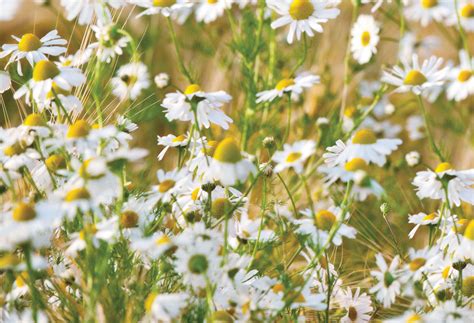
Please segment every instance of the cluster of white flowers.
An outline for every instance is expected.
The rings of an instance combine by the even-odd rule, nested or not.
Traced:
[[[437,102],[456,104],[474,96],[474,63],[466,33],[474,32],[474,0],[373,1],[370,13],[358,14],[368,1],[353,1],[354,16],[348,38],[341,91],[333,94],[331,70],[303,70],[314,35],[332,29],[326,23],[340,18],[343,7],[340,0],[60,0],[65,18],[91,27],[81,48],[72,54],[68,42],[54,29],[41,37],[29,32],[0,47],[0,95],[19,105],[20,125],[14,126],[5,118],[0,129],[0,320],[7,322],[89,321],[166,322],[265,322],[284,321],[367,322],[380,319],[389,322],[470,322],[474,316],[472,300],[474,295],[474,169],[458,170],[448,161],[444,145],[437,144],[427,109]],[[242,61],[243,80],[230,71],[241,92],[226,89],[228,82],[206,84],[206,79],[188,68],[173,26],[203,28],[227,15],[231,29],[231,52]],[[140,43],[118,20],[123,9],[139,20],[166,19],[184,83],[148,64]],[[434,23],[450,37],[450,27],[459,35],[458,64],[431,55],[429,41],[416,41],[415,31],[405,32],[407,22],[425,27]],[[361,75],[367,65],[375,68],[386,19],[400,26],[399,52],[390,68]],[[159,132],[157,157],[144,148],[150,141],[149,133],[139,134],[140,115],[159,114]],[[302,42],[301,58],[292,70],[277,71],[277,65],[287,63],[274,48]],[[309,115],[301,103],[311,101],[337,107],[326,114]],[[0,20],[12,20],[19,7],[1,0]],[[440,161],[430,162],[414,146],[422,141]],[[417,102],[420,112],[399,111],[409,104],[392,99],[394,95]],[[397,236],[389,205],[404,219]],[[286,25],[289,29],[284,42],[277,33]],[[416,248],[404,248],[399,241],[415,242]],[[142,41],[153,42],[154,31]],[[472,132],[472,123],[460,131]],[[283,110],[288,113],[286,120],[278,114]],[[323,87],[326,94],[314,99]],[[158,98],[148,106],[148,98]],[[472,119],[466,112],[460,118]]]

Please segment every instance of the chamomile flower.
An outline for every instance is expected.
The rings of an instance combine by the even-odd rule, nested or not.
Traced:
[[[414,54],[412,57],[412,62],[403,62],[403,68],[396,66],[389,70],[384,72],[382,79],[382,81],[397,87],[396,92],[408,92],[410,91],[417,95],[422,95],[426,97],[432,96],[444,83],[448,69],[447,67],[441,68],[443,61],[441,58],[437,58],[433,56],[423,62],[420,67],[418,55]]]
[[[196,84],[192,84],[187,87],[183,93],[179,92],[169,93],[164,98],[162,105],[165,109],[165,116],[169,121],[178,120],[187,122],[190,121],[194,123],[198,123],[199,127],[209,128],[212,123],[217,125],[226,130],[233,121],[222,110],[223,105],[231,101],[232,97],[223,91],[211,92],[206,92],[202,91],[200,86]]]
[[[61,93],[62,90],[71,91],[73,87],[76,87],[81,85],[87,80],[79,68],[58,66],[58,65],[48,60],[40,60],[35,65],[33,71],[32,79],[25,84],[15,93],[14,98],[18,99],[25,95],[28,104],[30,101],[30,91],[33,99],[38,102],[44,101],[53,93]]]
[[[121,7],[126,4],[126,0],[85,0],[75,1],[65,0],[61,0],[61,4],[66,12],[66,20],[72,20],[77,18],[80,25],[85,25],[90,23],[93,19],[95,17],[100,21],[104,23],[110,23],[112,18],[111,13],[109,6],[114,9],[117,9]]]
[[[366,293],[360,293],[360,288],[358,287],[353,295],[351,288],[347,288],[347,290],[343,291],[341,296],[339,298],[339,305],[344,308],[347,312],[345,316],[340,321],[344,323],[358,322],[356,323],[368,322],[371,318],[370,313],[373,309],[370,298]]]
[[[459,14],[459,21],[461,25],[466,31],[473,32],[474,30],[474,0],[461,0],[459,1],[454,1],[450,2],[452,12],[450,16],[446,20],[447,25],[457,25],[458,23],[457,17]],[[458,12],[456,15],[456,10]]]
[[[316,84],[320,83],[320,77],[316,75],[305,72],[298,75],[294,78],[286,78],[279,81],[276,85],[274,89],[264,91],[257,93],[257,103],[264,102],[270,102],[279,97],[281,98],[284,94],[293,95],[299,95],[303,93],[303,90],[311,87]]]
[[[230,8],[233,0],[198,0],[195,9],[195,14],[197,22],[203,22],[207,24],[212,22],[216,20],[223,15],[225,10]]]
[[[164,148],[163,148],[158,156],[158,160],[162,160],[170,147],[175,147],[182,148],[187,146],[189,142],[189,140],[186,135],[180,135],[176,136],[172,134],[164,136],[158,136],[158,145],[164,146]]]
[[[90,239],[94,247],[99,247],[101,241],[109,242],[116,238],[119,230],[119,226],[117,218],[111,218],[102,221],[96,224],[85,224],[84,228],[80,231],[72,234],[70,243],[65,252],[67,256],[76,257],[80,251],[85,249],[87,245],[86,239]]]
[[[100,61],[110,63],[114,58],[123,54],[123,49],[127,46],[129,42],[129,38],[118,32],[118,27],[114,24],[102,25],[99,20],[99,24],[91,27],[95,34],[96,38],[98,41],[90,44],[87,49],[94,50]]]
[[[186,169],[182,169],[180,170],[176,169],[172,171],[166,172],[161,169],[160,168],[157,172],[158,185],[154,187],[155,195],[164,203],[170,202],[177,198],[180,193],[183,186],[188,180],[188,174]]]
[[[274,170],[277,173],[289,168],[293,168],[297,174],[302,173],[303,169],[304,163],[310,156],[314,154],[316,145],[314,141],[310,140],[303,140],[290,144],[284,144],[284,150],[275,152],[272,159],[277,164]]]
[[[160,14],[166,17],[170,17],[175,20],[180,24],[184,23],[192,11],[193,4],[188,0],[130,0],[130,4],[135,4],[140,7],[147,8],[143,12],[136,16],[138,18],[144,15],[151,15]]]
[[[417,196],[422,199],[424,198],[439,199],[446,202],[446,197],[450,203],[459,206],[462,200],[463,201],[474,205],[474,188],[471,187],[474,183],[474,169],[458,171],[453,168],[451,164],[445,162],[438,165],[435,170],[418,171],[413,181],[413,185],[416,186]],[[446,193],[443,185],[446,185]]]
[[[304,33],[311,37],[315,36],[313,30],[319,33],[323,33],[322,23],[325,23],[332,19],[336,18],[339,14],[340,10],[333,7],[339,3],[339,1],[331,0],[326,1],[312,0],[267,0],[267,6],[281,16],[281,17],[271,23],[271,28],[276,29],[290,24],[290,27],[287,38],[287,42],[291,44],[296,36],[297,41],[301,39],[301,35]]]
[[[374,293],[376,298],[380,302],[382,302],[384,307],[388,308],[395,302],[395,298],[400,294],[400,289],[401,285],[398,280],[399,274],[398,268],[400,260],[398,256],[394,257],[388,266],[382,254],[376,254],[376,263],[379,269],[371,271],[371,275],[377,280],[377,284],[370,289],[370,293]]]
[[[440,255],[438,251],[434,248],[427,248],[416,250],[411,248],[408,253],[409,257],[409,261],[406,265],[406,271],[404,272],[404,276],[412,279],[415,281],[420,280],[423,276],[425,274],[431,270],[433,264],[437,262]]]
[[[250,174],[254,174],[258,171],[256,167],[250,160],[243,156],[238,145],[234,139],[230,138],[226,138],[219,143],[216,148],[211,163],[209,173],[214,179],[220,181],[225,186],[233,185],[239,182],[244,182]]]
[[[156,86],[160,89],[162,89],[168,86],[170,81],[170,76],[166,73],[160,73],[154,77],[154,81]]]
[[[145,302],[145,308],[148,313],[156,320],[160,322],[171,322],[178,319],[182,310],[187,306],[188,294],[186,293],[176,293],[172,294],[160,293],[160,294],[152,292],[147,298]]]
[[[419,22],[425,28],[430,22],[434,21],[440,23],[442,23],[451,13],[449,6],[449,1],[443,0],[410,0],[406,6],[404,11],[405,11],[406,18],[415,22]]]
[[[460,65],[453,68],[449,70],[448,77],[448,86],[446,94],[449,100],[461,101],[465,99],[469,96],[474,94],[474,58],[469,59],[469,57],[466,52],[463,50],[459,52]]]
[[[148,69],[146,65],[140,62],[134,62],[121,66],[117,72],[117,76],[111,79],[111,83],[113,87],[112,93],[121,100],[125,100],[127,99],[134,100],[146,89],[150,86],[150,83]]]
[[[351,31],[351,50],[353,54],[354,59],[360,64],[364,64],[369,62],[372,56],[378,52],[376,47],[379,41],[379,33],[380,29],[378,25],[373,16],[369,15],[360,15],[354,25]]]
[[[158,259],[165,252],[170,249],[173,245],[172,239],[167,235],[161,232],[157,232],[152,235],[148,237],[138,238],[132,240],[131,247],[134,251],[135,250],[142,255],[152,260]]]
[[[436,213],[432,213],[428,214],[421,212],[413,215],[409,215],[409,223],[415,224],[415,226],[409,233],[409,238],[412,239],[421,225],[434,225],[438,223],[439,223],[440,218],[438,214]]]
[[[11,55],[7,63],[7,67],[11,63],[18,62],[17,69],[19,74],[23,76],[20,62],[24,57],[32,67],[38,62],[43,60],[47,60],[47,55],[58,56],[66,52],[66,48],[64,46],[68,42],[60,37],[57,30],[52,30],[40,39],[35,34],[29,33],[25,34],[20,38],[12,36],[19,44],[4,44],[0,53],[0,59],[5,57]]]
[[[364,160],[368,163],[374,163],[379,166],[383,166],[386,162],[386,157],[390,155],[402,142],[402,140],[396,138],[392,139],[378,139],[373,131],[369,129],[360,129],[352,136],[347,145],[338,139],[335,146],[330,147],[326,150],[329,151],[323,155],[327,164],[331,166],[336,165],[345,165],[345,163],[356,158],[360,158]]]

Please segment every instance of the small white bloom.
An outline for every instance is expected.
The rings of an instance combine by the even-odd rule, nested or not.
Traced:
[[[112,93],[116,96],[122,100],[130,99],[133,100],[137,99],[144,89],[148,88],[150,85],[148,69],[146,65],[140,62],[135,62],[120,67],[117,73],[117,76],[111,79],[111,83],[113,87]]]
[[[270,102],[279,97],[281,98],[285,93],[292,95],[294,94],[299,95],[303,93],[303,90],[311,87],[315,84],[320,83],[320,77],[316,75],[305,72],[298,75],[294,78],[286,78],[279,81],[276,85],[274,89],[264,91],[257,93],[257,103],[264,102]]]
[[[274,170],[277,174],[278,173],[288,168],[293,168],[297,174],[302,173],[303,169],[304,163],[310,156],[314,154],[316,145],[314,141],[310,140],[301,140],[303,141],[298,141],[292,144],[284,144],[284,150],[275,152],[272,159],[277,164]]]
[[[351,31],[351,50],[353,54],[355,60],[357,60],[359,64],[364,64],[370,61],[372,56],[378,52],[376,47],[379,41],[379,33],[380,29],[378,25],[373,16],[369,15],[360,15],[354,25]]]
[[[415,151],[411,151],[405,155],[405,159],[408,165],[408,166],[413,167],[419,164],[420,160],[420,156],[419,152]]]
[[[168,86],[170,79],[169,75],[166,73],[160,73],[154,77],[154,81],[157,87],[161,89],[162,89]]]

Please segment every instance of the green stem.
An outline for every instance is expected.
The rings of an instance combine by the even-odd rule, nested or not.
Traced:
[[[192,77],[188,71],[186,67],[182,58],[176,36],[171,18],[172,17],[167,17],[167,21],[170,33],[175,49],[177,57],[180,70],[182,74],[184,74],[187,79],[191,84],[195,83]]]

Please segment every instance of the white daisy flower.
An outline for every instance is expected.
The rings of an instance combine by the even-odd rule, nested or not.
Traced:
[[[409,223],[415,224],[415,227],[410,231],[408,235],[410,239],[412,239],[421,225],[434,225],[438,223],[439,223],[440,219],[439,215],[436,213],[432,213],[428,214],[422,212],[413,215],[409,215]]]
[[[369,296],[365,293],[360,294],[360,288],[358,287],[353,295],[352,293],[352,289],[347,287],[346,291],[342,291],[342,295],[338,298],[338,302],[340,306],[344,308],[347,312],[345,316],[341,320],[342,323],[358,323],[369,322],[371,318],[370,312],[372,312],[373,308],[371,305],[371,300]]]
[[[224,129],[229,129],[229,123],[233,122],[231,118],[226,115],[222,110],[222,106],[230,101],[233,98],[224,91],[210,92],[203,92],[198,84],[192,84],[187,87],[183,93],[178,91],[173,93],[167,93],[161,106],[165,108],[165,116],[170,121],[176,120],[185,121],[190,121],[196,124],[196,116],[199,127],[209,128],[212,123],[217,125]]]
[[[216,20],[223,15],[226,9],[230,9],[233,0],[198,0],[196,5],[195,12],[196,20],[199,22],[203,22],[207,24],[212,22]]]
[[[404,11],[407,19],[415,22],[419,22],[425,28],[431,21],[435,21],[439,23],[443,23],[443,21],[452,13],[449,7],[450,1],[448,0],[411,0],[405,5],[405,9]]]
[[[448,71],[448,67],[440,68],[443,63],[443,59],[433,56],[428,60],[424,60],[420,67],[418,57],[415,53],[412,57],[412,63],[403,62],[403,68],[396,66],[388,71],[384,71],[383,74],[382,81],[397,87],[396,92],[408,92],[410,91],[417,95],[422,95],[426,97],[434,96],[432,95],[441,88],[445,80],[446,75]]]
[[[160,73],[154,77],[154,81],[156,86],[160,89],[162,89],[168,86],[169,85],[170,77],[167,73]]]
[[[164,148],[163,148],[158,156],[158,160],[162,160],[170,147],[180,147],[182,148],[187,146],[189,142],[189,140],[186,135],[180,135],[176,136],[172,134],[168,134],[170,135],[162,136],[158,136],[158,145],[164,146]]]
[[[426,137],[424,120],[422,116],[418,115],[413,115],[409,117],[408,116],[406,123],[406,129],[408,133],[410,140],[414,141],[422,139]]]
[[[340,14],[340,9],[332,8],[340,2],[336,0],[327,0],[323,1],[317,0],[267,0],[268,7],[278,13],[281,17],[271,23],[271,27],[274,29],[287,25],[291,25],[289,31],[287,38],[287,42],[291,44],[296,36],[296,40],[300,40],[302,33],[305,33],[311,37],[315,36],[313,30],[319,33],[323,33],[322,23],[326,23],[331,19],[335,18]]]
[[[459,53],[460,65],[450,69],[448,76],[448,86],[446,94],[449,100],[454,100],[458,102],[464,100],[469,96],[474,94],[474,58],[469,59],[469,55],[462,49]]]
[[[347,145],[340,140],[337,141],[335,146],[329,147],[323,156],[329,166],[340,165],[345,165],[345,163],[356,158],[364,159],[368,163],[374,163],[379,166],[383,166],[386,162],[386,157],[392,153],[403,141],[399,139],[378,139],[373,131],[369,129],[360,129],[352,136]]]
[[[143,90],[148,88],[150,84],[148,69],[146,65],[140,62],[134,62],[121,66],[118,71],[116,77],[111,78],[111,84],[113,88],[112,93],[121,100],[127,100],[125,99],[135,100],[141,94]]]
[[[417,196],[421,199],[426,198],[446,200],[446,193],[449,203],[459,206],[462,201],[474,205],[474,188],[472,187],[474,184],[474,169],[458,171],[453,168],[451,164],[445,162],[438,165],[434,171],[429,170],[417,172],[412,184],[416,186]],[[443,181],[447,187],[447,194],[443,188]]]
[[[180,24],[184,23],[192,11],[193,4],[188,0],[129,0],[130,3],[147,9],[141,13],[136,17],[138,18],[144,15],[151,15],[160,14],[166,17],[170,17],[175,20]]]
[[[219,143],[216,148],[211,163],[209,173],[214,179],[221,182],[225,186],[230,186],[240,182],[244,182],[250,174],[256,174],[257,170],[256,166],[247,158],[243,157],[239,147],[233,138],[226,138]]]
[[[75,1],[65,0],[61,0],[61,4],[66,12],[66,20],[72,20],[78,17],[78,23],[81,25],[86,25],[90,23],[95,16],[100,22],[107,23],[111,22],[112,17],[109,6],[114,9],[118,9],[126,4],[126,0],[81,0]]]
[[[421,156],[420,156],[419,152],[415,151],[411,151],[405,155],[405,159],[408,165],[408,166],[413,167],[419,164]]]
[[[123,53],[123,49],[126,48],[129,42],[129,38],[121,34],[117,30],[118,28],[115,24],[111,23],[107,25],[103,25],[100,21],[98,25],[91,26],[92,30],[95,32],[95,36],[98,41],[90,44],[87,48],[91,50],[95,50],[96,54],[100,61],[104,62],[109,63],[117,56],[121,56]]]
[[[379,41],[379,33],[380,29],[378,25],[373,16],[369,15],[360,15],[354,25],[351,31],[351,50],[353,54],[354,59],[360,64],[364,64],[369,62],[372,56],[378,52],[376,47]]]
[[[131,248],[147,258],[154,260],[159,258],[162,254],[168,250],[173,246],[173,242],[169,236],[161,232],[157,232],[152,235],[148,237],[138,238],[133,240],[131,244]]]
[[[0,21],[8,21],[13,19],[16,14],[18,10],[18,9],[22,3],[22,0],[10,1],[12,0],[0,0],[0,6],[2,9],[0,12]]]
[[[116,217],[104,220],[96,224],[85,224],[84,228],[79,232],[71,234],[71,240],[65,252],[65,254],[72,257],[76,257],[79,251],[84,250],[87,245],[86,239],[90,239],[95,248],[99,247],[100,241],[110,242],[118,237],[119,225]]]
[[[297,174],[301,174],[303,171],[304,163],[310,156],[314,154],[316,146],[315,142],[311,140],[302,140],[296,142],[292,144],[284,144],[284,150],[275,152],[271,159],[277,164],[273,170],[277,173],[289,168],[293,168]]]
[[[170,202],[175,200],[180,194],[184,184],[189,180],[187,170],[183,168],[180,170],[176,169],[172,171],[166,172],[161,169],[160,168],[157,172],[158,185],[153,188],[156,196],[164,203]]]
[[[460,323],[472,321],[472,317],[474,316],[474,311],[468,307],[458,307],[454,300],[449,300],[442,303],[438,306],[432,311],[423,316],[424,322],[437,322]]]
[[[377,284],[370,289],[370,293],[375,293],[375,296],[378,301],[382,302],[384,307],[388,308],[395,302],[395,298],[400,294],[400,282],[397,280],[398,276],[398,268],[400,260],[398,255],[393,258],[392,262],[388,266],[382,254],[378,253],[376,256],[376,263],[379,269],[378,271],[375,270],[371,271],[371,275],[377,280]]]
[[[264,102],[270,102],[279,97],[281,98],[284,94],[299,95],[303,93],[303,90],[311,87],[315,84],[318,84],[320,81],[320,77],[316,75],[307,72],[303,72],[294,78],[286,78],[279,81],[276,85],[274,89],[264,91],[257,93],[257,103]]]
[[[456,12],[457,10],[459,16],[460,22],[462,26],[466,31],[470,32],[474,31],[474,0],[461,0],[457,2],[458,7],[456,8],[456,1],[450,1],[452,13],[446,20],[446,24],[454,26],[458,24]]]
[[[41,60],[36,63],[33,70],[32,79],[25,84],[15,93],[14,98],[18,99],[26,95],[26,102],[30,104],[30,96],[29,92],[31,91],[31,97],[37,102],[45,101],[48,97],[58,89],[58,92],[63,93],[61,90],[70,91],[75,87],[82,85],[86,80],[86,78],[79,68],[77,68],[60,66],[48,60]]]
[[[0,94],[2,94],[11,88],[11,81],[10,74],[6,71],[0,71]]]
[[[18,62],[17,66],[18,74],[22,76],[21,61],[24,57],[32,67],[38,62],[49,58],[45,55],[58,56],[66,52],[66,48],[64,46],[68,42],[60,37],[57,30],[52,30],[40,39],[35,35],[31,33],[24,34],[21,38],[14,36],[12,36],[19,44],[4,44],[0,53],[0,59],[5,57],[11,55],[6,65],[7,66],[13,62]]]
[[[176,293],[172,294],[166,293],[156,293],[152,292],[152,293],[148,295],[145,301],[145,306],[146,312],[159,322],[172,322],[178,319],[180,315],[182,310],[187,306],[187,301],[189,297],[187,293]]]
[[[410,248],[408,252],[409,256],[409,260],[405,267],[405,272],[404,274],[405,278],[413,279],[415,282],[421,279],[432,269],[433,264],[437,262],[440,256],[439,252],[436,248],[432,248],[426,247],[427,248],[417,250]]]

